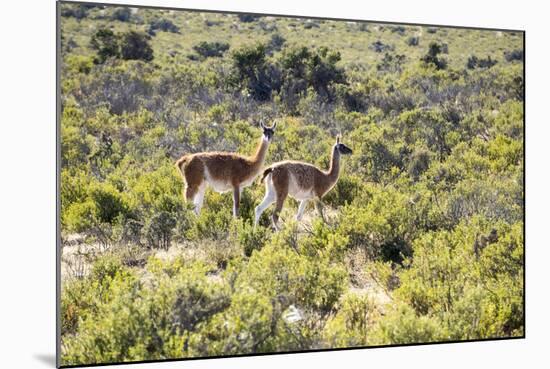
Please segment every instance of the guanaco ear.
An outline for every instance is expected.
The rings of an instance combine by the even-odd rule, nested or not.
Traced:
[[[275,121],[271,128],[272,130],[276,130],[275,129],[277,125],[277,121]]]
[[[340,142],[340,140],[341,136],[339,135],[337,135],[336,138],[336,144],[339,144]]]
[[[263,120],[261,120],[259,121],[260,127],[263,131],[265,128],[266,128],[263,122]]]

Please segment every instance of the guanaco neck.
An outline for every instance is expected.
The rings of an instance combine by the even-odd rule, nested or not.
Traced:
[[[269,145],[269,141],[262,135],[260,142],[258,145],[255,153],[250,159],[255,169],[260,170],[262,166],[266,156],[268,147]]]
[[[331,183],[335,183],[338,179],[340,168],[340,153],[336,147],[333,147],[331,158],[330,166],[328,171],[326,172],[328,178]]]

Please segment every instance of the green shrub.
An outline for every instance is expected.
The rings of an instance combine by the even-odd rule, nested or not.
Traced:
[[[89,135],[83,134],[82,130],[78,127],[68,126],[61,129],[61,156],[62,164],[68,167],[81,165],[86,162],[92,150],[93,144],[93,137]]]
[[[88,297],[89,291],[89,284],[79,279],[75,279],[65,282],[62,286],[62,290],[60,306],[60,310],[61,332],[62,336],[75,334],[78,328],[79,320],[85,318],[87,309],[92,303]]]
[[[334,100],[333,84],[346,83],[346,76],[344,70],[336,65],[341,59],[341,54],[337,51],[332,51],[325,47],[321,47],[317,49],[311,50],[306,47],[285,49],[280,59],[282,78],[282,97],[290,108],[294,110],[296,95],[304,94],[308,88],[312,88],[321,98],[330,101]]]
[[[174,24],[170,19],[164,18],[158,18],[151,21],[149,27],[148,32],[151,36],[155,35],[156,31],[161,31],[175,33],[179,33],[180,30],[179,27]]]
[[[238,18],[241,22],[248,23],[257,20],[258,16],[251,14],[240,14],[239,13]]]
[[[227,239],[230,235],[231,229],[233,222],[233,217],[229,207],[221,207],[221,196],[217,194],[213,195],[204,207],[200,214],[197,218],[193,226],[188,233],[188,237],[193,240],[205,239],[216,240],[222,240]],[[217,210],[214,204],[214,202],[217,203]]]
[[[286,40],[284,37],[277,33],[276,33],[271,36],[271,37],[267,45],[268,50],[272,53],[281,50],[283,45],[285,44]]]
[[[100,29],[92,36],[90,46],[97,51],[97,57],[93,60],[97,64],[103,64],[109,58],[121,58],[125,60],[138,60],[151,61],[153,58],[153,50],[149,44],[150,36],[141,32],[131,31],[125,32],[121,34],[116,34],[112,31],[108,29]]]
[[[229,44],[221,42],[207,42],[203,41],[193,47],[193,49],[201,58],[218,57],[222,57],[224,53],[229,49]]]
[[[400,152],[401,142],[402,138],[397,138],[397,133],[391,129],[381,127],[375,124],[370,124],[367,129],[361,129],[361,131],[354,131],[352,134],[355,139],[360,139],[357,152],[352,159],[352,170],[354,170],[364,178],[377,182],[384,182],[389,178],[393,178],[393,171],[398,170],[404,166],[403,158]],[[365,134],[364,130],[368,131]],[[402,136],[402,131],[399,135]]]
[[[80,20],[87,17],[89,12],[89,5],[68,4],[64,4],[61,8],[61,15],[64,17],[73,17],[78,20]]]
[[[68,230],[76,232],[82,232],[88,230],[97,223],[97,208],[95,203],[90,200],[82,202],[78,202],[67,205],[64,209],[62,219],[62,223],[66,226]]]
[[[88,74],[91,70],[93,66],[93,58],[85,56],[79,55],[68,55],[65,60],[66,60],[66,64],[68,69],[72,71],[73,73],[77,73]]]
[[[383,72],[400,73],[406,57],[404,54],[398,54],[390,53],[386,52],[381,62],[376,66],[378,71]]]
[[[149,43],[150,38],[151,37],[143,33],[133,31],[129,31],[122,34],[120,44],[120,54],[123,59],[128,60],[138,60],[151,61],[153,58],[153,50]]]
[[[363,187],[362,182],[358,177],[351,175],[341,175],[337,182],[335,186],[323,199],[324,202],[330,205],[335,208],[346,205],[352,203],[361,191]]]
[[[94,281],[101,285],[106,284],[107,286],[114,277],[119,273],[125,271],[120,260],[116,257],[112,256],[105,256],[100,258],[95,262],[91,271],[90,280]]]
[[[89,189],[89,199],[95,204],[96,210],[96,217],[98,221],[105,223],[109,223],[113,224],[120,216],[127,216],[129,212],[128,198],[123,194],[114,186],[108,183],[92,185]]]
[[[409,160],[408,171],[411,176],[414,180],[418,180],[420,175],[426,171],[429,167],[431,159],[430,151],[420,149],[412,153]]]
[[[133,181],[130,181],[128,194],[131,207],[135,209],[140,209],[147,214],[155,214],[161,212],[167,212],[171,214],[175,214],[182,210],[184,200],[182,192],[183,184],[181,177],[177,172],[172,163],[166,161],[156,167],[153,171],[143,173]]]
[[[236,284],[246,286],[273,297],[279,296],[286,296],[294,303],[305,308],[313,309],[325,313],[329,313],[345,288],[347,275],[341,266],[333,264],[327,257],[317,257],[309,258],[298,254],[290,248],[281,243],[281,238],[277,238],[258,252],[253,253],[245,270],[239,275]],[[265,273],[266,270],[272,270],[269,274]]]
[[[122,7],[120,8],[116,8],[113,12],[111,17],[113,20],[117,20],[123,22],[128,22],[130,19],[132,14],[131,13],[131,9],[128,7]]]
[[[439,70],[446,69],[447,65],[447,61],[439,56],[443,51],[443,45],[435,42],[430,42],[428,52],[420,59],[426,64],[435,66]]]
[[[370,333],[373,317],[377,315],[374,305],[366,295],[360,295],[349,293],[342,297],[338,305],[337,313],[327,321],[323,334],[327,348],[331,348],[361,346],[366,346],[368,342],[367,339]]]
[[[490,55],[484,59],[473,55],[468,58],[466,66],[468,69],[485,68],[490,68],[496,64],[497,64],[497,60],[491,59]]]
[[[239,89],[247,91],[255,100],[264,101],[271,97],[272,87],[272,82],[269,73],[269,67],[266,60],[266,47],[262,43],[257,45],[234,50],[232,54],[233,74],[229,80],[229,84],[236,86]]]
[[[173,231],[176,226],[177,222],[175,217],[166,211],[163,211],[152,216],[144,226],[144,233],[147,241],[147,245],[152,248],[156,248],[169,249],[173,235]]]
[[[237,232],[239,245],[240,244],[243,248],[245,256],[251,256],[254,251],[259,251],[266,243],[268,239],[269,233],[266,227],[255,227],[252,225],[241,221],[239,228]]]
[[[83,202],[87,199],[88,187],[92,180],[89,176],[89,173],[83,169],[76,169],[63,168],[61,171],[61,190],[60,190],[62,210],[62,216],[72,203],[78,203]]]
[[[411,205],[408,198],[395,190],[382,191],[378,189],[372,190],[355,201],[363,206],[352,205],[345,206],[342,211],[337,230],[341,237],[347,237],[349,248],[362,248],[368,260],[380,260],[401,262],[405,256],[409,256],[411,251],[408,239],[413,238],[417,230],[415,219],[410,217],[409,212]]]
[[[122,266],[121,261],[116,256],[106,255],[97,259],[93,264],[89,274],[82,279],[72,279],[63,281],[62,285],[61,306],[61,325],[62,335],[69,334],[74,334],[78,332],[79,325],[89,317],[93,319],[101,305],[109,302],[112,297],[112,285],[113,281],[125,278],[131,279],[133,277],[128,270]]]
[[[521,332],[523,312],[522,307],[522,288],[523,255],[521,226],[518,222],[513,226],[502,223],[491,223],[485,219],[477,217],[471,223],[463,222],[453,232],[443,231],[426,234],[415,242],[413,247],[414,255],[409,269],[400,275],[401,285],[395,293],[402,298],[420,315],[428,315],[437,317],[449,325],[445,327],[453,339],[472,339],[482,337],[503,337]],[[475,244],[481,235],[489,233],[489,226],[493,226],[498,237],[496,241],[486,243],[482,251],[476,251]]]
[[[127,196],[119,191],[116,187],[109,183],[90,182],[87,186],[87,190],[85,194],[81,192],[77,198],[69,199],[69,194],[65,190],[65,197],[68,203],[63,205],[62,214],[62,223],[66,226],[69,231],[87,233],[97,238],[104,245],[110,244],[113,241],[112,226],[124,224],[125,219],[131,216],[131,211]]]
[[[229,307],[230,303],[229,292],[226,285],[210,281],[206,276],[207,269],[201,264],[185,266],[176,261],[172,263],[163,263],[156,259],[149,259],[149,270],[151,277],[150,284],[146,285],[139,282],[133,273],[121,269],[113,274],[113,267],[103,264],[95,269],[101,271],[103,288],[99,290],[91,289],[90,294],[98,293],[103,297],[87,315],[81,316],[77,335],[64,337],[64,351],[62,355],[63,365],[80,364],[91,364],[103,362],[160,359],[164,357],[185,357],[184,345],[187,332]],[[97,286],[97,282],[90,278],[88,282]]]
[[[233,296],[230,309],[215,317],[200,331],[189,336],[188,356],[233,355],[237,354],[267,352],[267,342],[274,333],[273,324],[274,326],[273,308],[269,299],[264,296],[244,292]]]
[[[91,48],[97,51],[97,55],[95,59],[94,58],[94,63],[99,64],[103,64],[108,58],[112,57],[116,58],[120,56],[120,51],[119,36],[112,31],[108,29],[98,29],[92,37],[90,42]]]
[[[369,46],[369,49],[373,50],[375,52],[379,53],[387,51],[392,51],[394,46],[386,44],[379,40],[378,40],[374,42]]]
[[[342,262],[345,250],[347,249],[349,242],[349,238],[336,230],[332,227],[324,223],[320,218],[312,222],[311,230],[307,236],[304,236],[297,240],[295,248],[303,255],[314,258],[319,257],[327,258],[327,260],[338,262]],[[293,233],[292,228],[289,232],[289,239],[292,240]],[[294,242],[288,242],[291,244]]]
[[[418,46],[419,42],[419,37],[415,36],[412,36],[407,39],[407,45],[410,46]]]
[[[415,343],[437,342],[450,339],[445,330],[437,319],[424,316],[417,316],[414,311],[407,305],[403,304],[399,304],[380,321],[373,329],[372,333],[369,337],[368,341],[370,345],[406,344]]]
[[[511,51],[506,51],[504,52],[504,56],[507,62],[518,61],[523,61],[524,57],[524,51],[520,49],[516,49]]]

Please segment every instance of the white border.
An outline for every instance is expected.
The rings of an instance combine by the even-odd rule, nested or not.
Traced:
[[[55,2],[51,0],[13,0],[2,4],[0,14],[1,36],[0,51],[0,85],[2,89],[0,109],[0,153],[2,173],[0,187],[0,257],[1,289],[0,310],[1,366],[9,368],[23,367],[28,368],[53,367],[55,347]],[[481,27],[520,29],[526,30],[527,80],[527,180],[526,184],[527,198],[527,339],[521,340],[406,347],[194,361],[148,364],[139,364],[144,368],[184,367],[189,368],[234,367],[245,368],[302,368],[311,366],[322,368],[365,366],[380,367],[433,368],[498,367],[503,368],[536,367],[548,361],[543,350],[549,337],[547,266],[550,261],[548,238],[545,234],[548,212],[547,178],[548,138],[548,67],[549,57],[547,12],[542,2],[530,4],[518,1],[478,1],[465,0],[452,2],[411,0],[375,2],[340,0],[335,2],[280,0],[270,2],[245,0],[144,1],[129,0],[118,3],[283,14]]]

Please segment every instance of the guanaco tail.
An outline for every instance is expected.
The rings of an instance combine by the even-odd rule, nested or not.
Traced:
[[[284,161],[273,164],[264,170],[262,179],[265,183],[266,191],[263,201],[255,208],[255,227],[258,223],[261,215],[274,201],[276,204],[272,217],[273,226],[278,230],[278,220],[280,211],[282,210],[285,199],[289,195],[300,202],[296,218],[300,222],[307,203],[311,199],[316,199],[317,208],[324,221],[321,199],[336,185],[339,176],[340,168],[340,156],[353,153],[351,149],[342,143],[340,143],[340,136],[337,136],[336,141],[332,149],[330,168],[326,171],[321,170],[311,164],[297,161]]]
[[[263,123],[259,123],[263,132],[254,156],[244,156],[236,153],[218,152],[204,152],[185,155],[175,162],[181,174],[184,184],[184,197],[186,201],[194,203],[195,214],[199,214],[202,207],[205,192],[208,185],[218,192],[233,191],[233,216],[238,217],[240,196],[243,188],[250,186],[261,172],[269,144],[274,134],[276,123],[271,127],[266,127]]]

